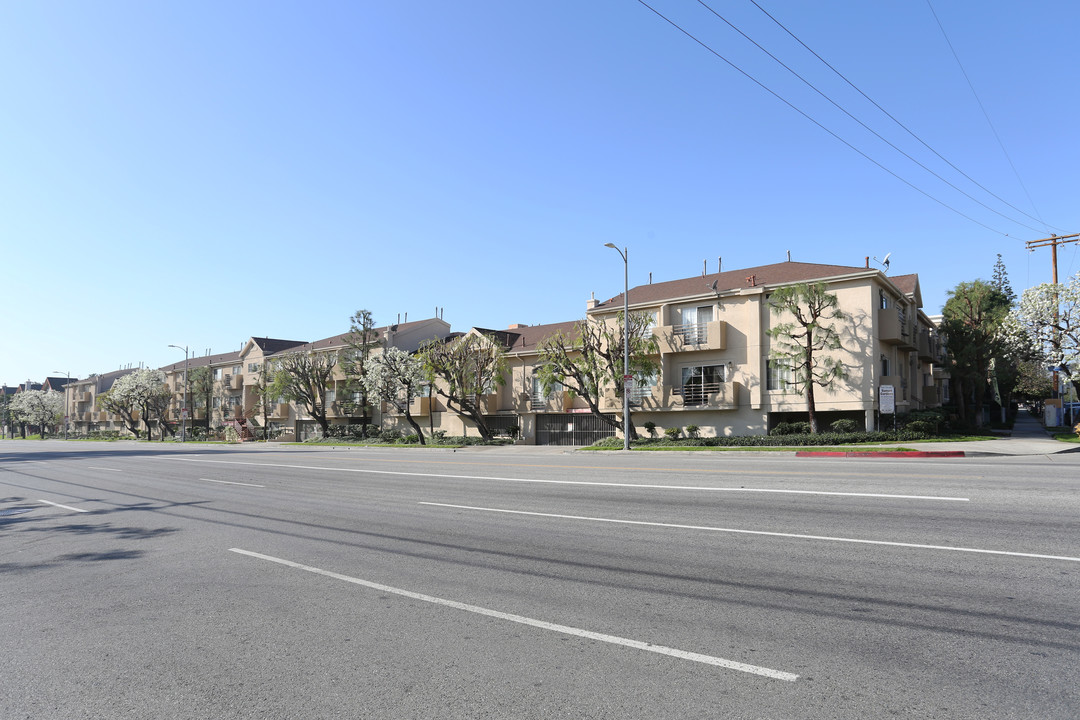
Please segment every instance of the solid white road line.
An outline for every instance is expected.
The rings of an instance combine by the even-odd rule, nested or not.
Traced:
[[[1063,556],[960,547],[850,538],[715,527],[582,516],[469,506],[430,502],[419,502],[420,505],[487,512],[609,523],[739,534],[838,542],[960,552],[1067,561],[1080,562],[1080,557]]]
[[[238,485],[242,486],[260,488],[264,488],[264,485],[255,484],[239,482],[219,480],[206,478],[199,478],[203,481],[223,484]]]
[[[402,476],[544,484],[571,485],[691,491],[814,495],[895,499],[968,502],[970,498],[958,497],[884,494],[828,491],[689,486],[581,481],[536,479],[489,476],[457,475],[379,470],[364,468],[342,468],[254,462],[197,459],[166,456],[160,459],[176,460],[188,462],[244,465],[339,472]]]
[[[90,512],[87,510],[73,507],[57,503],[42,499],[38,499],[39,502],[60,508],[72,511],[81,513],[85,513]]]
[[[122,472],[121,470],[112,468],[101,467],[91,466],[87,466],[89,470],[90,469],[103,470],[115,472]]]
[[[384,585],[275,557],[237,548],[229,548],[232,552],[260,559],[384,592],[439,605],[538,628],[637,649],[710,665],[785,681],[796,681],[799,675],[782,671],[742,663],[717,657],[690,652],[616,636],[594,632],[494,610]]]

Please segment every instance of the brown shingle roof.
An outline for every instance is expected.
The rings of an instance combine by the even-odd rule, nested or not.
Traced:
[[[699,296],[710,292],[712,283],[716,282],[716,292],[722,292],[736,290],[747,287],[768,285],[773,286],[862,273],[872,274],[879,271],[863,267],[794,262],[783,262],[774,264],[728,271],[664,282],[637,286],[629,290],[629,303],[635,305],[656,302],[677,298]],[[618,309],[623,304],[623,294],[599,304],[597,309]]]

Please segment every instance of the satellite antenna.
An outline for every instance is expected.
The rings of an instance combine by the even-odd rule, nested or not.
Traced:
[[[718,292],[717,287],[718,283],[718,279],[714,279],[709,285],[710,290],[715,293],[717,293]]]
[[[889,271],[890,263],[891,252],[886,254],[882,260],[878,260],[875,256],[874,258],[875,262],[881,264],[885,272]]]

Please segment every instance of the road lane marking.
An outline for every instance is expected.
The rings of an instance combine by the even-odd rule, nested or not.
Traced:
[[[1080,557],[1064,556],[950,546],[946,546],[888,541],[752,530],[619,519],[536,512],[419,501],[420,505],[487,512],[619,524],[705,531],[711,532],[752,535],[837,542],[960,552],[1030,558],[1080,562]]]
[[[92,466],[86,466],[90,469],[103,470],[115,472],[122,472],[122,470],[112,468]]]
[[[568,470],[602,470],[626,472],[676,472],[690,474],[705,474],[746,476],[746,470],[741,468],[708,468],[636,467],[573,465],[567,465],[547,463],[510,463],[452,460],[426,460],[409,458],[406,462],[410,464],[471,465],[486,467],[523,467]],[[339,456],[327,455],[321,459],[333,461],[350,461],[362,457],[365,462],[402,463],[402,458],[372,457],[368,454],[350,448],[350,452],[356,455]],[[857,472],[829,471],[828,476],[849,477],[860,479],[877,477],[895,479],[896,474],[892,472]],[[781,470],[753,470],[756,475],[808,477],[812,473],[802,468],[796,472]],[[911,474],[906,476],[915,479],[931,479],[954,480],[956,475]],[[768,460],[802,465],[803,461],[793,458],[774,457]],[[986,476],[970,475],[966,479],[981,479]],[[921,468],[933,463],[920,463]],[[965,463],[965,468],[975,464]],[[637,452],[638,457],[642,457],[641,452]],[[792,447],[791,452],[795,452],[796,448]]]
[[[86,513],[90,511],[86,510],[65,505],[42,499],[38,499],[39,502],[60,508],[72,511],[82,513]]]
[[[960,502],[969,502],[971,498],[959,497],[910,495],[807,490],[690,486],[561,480],[442,474],[381,470],[362,468],[342,468],[242,461],[209,460],[186,458],[166,458],[187,462],[229,464],[353,473],[375,474],[413,477],[493,481],[540,484],[547,484],[691,491],[749,493],[786,494],[833,496]]]
[[[752,665],[717,657],[677,649],[622,637],[604,634],[477,606],[397,588],[259,553],[238,548],[230,548],[231,552],[271,562],[384,592],[434,604],[560,633],[646,651],[770,678],[792,682],[798,679],[798,675],[778,670]]]
[[[255,484],[240,482],[219,480],[206,478],[199,478],[203,481],[223,484],[238,485],[242,486],[260,488],[264,488],[264,485]]]

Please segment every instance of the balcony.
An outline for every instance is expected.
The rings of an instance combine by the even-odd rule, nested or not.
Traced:
[[[738,391],[737,384],[733,382],[721,383],[697,383],[683,386],[671,387],[670,396],[665,404],[674,409],[681,409],[723,410],[738,409]]]
[[[924,330],[918,333],[918,343],[917,347],[919,359],[928,362],[934,362],[939,354],[938,349],[938,339],[935,337],[931,337],[928,331]]]
[[[653,333],[656,338],[661,353],[709,350],[726,350],[726,329],[727,323],[723,321],[711,321],[706,323],[697,323],[657,326],[653,328]]]
[[[570,392],[563,391],[561,392],[554,392],[547,396],[536,394],[532,395],[529,400],[529,409],[534,412],[565,412],[570,410],[573,405],[574,398]]]
[[[916,341],[912,320],[907,314],[896,308],[878,309],[878,337],[882,342],[900,346],[906,349],[915,349]]]

